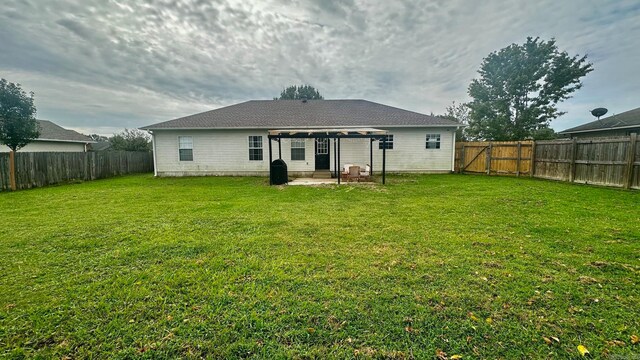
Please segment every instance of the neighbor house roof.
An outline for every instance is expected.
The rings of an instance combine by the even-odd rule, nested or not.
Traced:
[[[65,129],[54,123],[50,121],[46,120],[35,120],[38,122],[40,133],[40,135],[37,140],[42,141],[52,141],[75,142],[89,143],[93,142],[92,139],[75,131]]]
[[[625,112],[602,119],[593,121],[585,124],[562,131],[558,134],[565,134],[607,130],[640,127],[640,108],[636,108]]]
[[[307,127],[311,128],[346,127],[397,126],[446,126],[450,127],[459,126],[455,121],[401,109],[364,100],[253,100],[234,105],[147,126],[141,128],[146,130],[177,129],[255,128],[294,128]]]

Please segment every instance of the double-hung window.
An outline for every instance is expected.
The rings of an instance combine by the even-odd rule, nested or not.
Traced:
[[[193,138],[190,136],[178,136],[179,148],[179,161],[193,161]]]
[[[304,161],[305,159],[305,140],[303,139],[291,139],[291,160],[300,160]]]
[[[386,149],[393,149],[394,147],[394,136],[392,135],[385,135],[386,141]],[[379,149],[383,149],[385,147],[385,143],[381,138],[379,141]]]
[[[426,134],[426,149],[440,149],[440,143],[441,139],[440,134]]]
[[[249,160],[262,161],[263,159],[263,149],[262,136],[249,136]]]

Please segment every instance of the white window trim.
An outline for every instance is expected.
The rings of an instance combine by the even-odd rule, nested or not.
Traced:
[[[179,135],[178,137],[177,135],[178,145],[178,160],[179,162],[190,161],[194,161],[194,143],[193,136],[189,135]],[[180,157],[180,150],[191,150],[191,160],[182,160]],[[191,147],[189,148],[183,148],[181,142],[181,138],[190,138]]]
[[[441,150],[442,148],[442,134],[440,133],[426,133],[425,136],[425,142],[424,140],[425,147],[424,149],[429,151],[432,150]],[[437,135],[438,139],[437,141],[435,140],[431,140],[427,141],[426,137],[431,135],[431,136],[436,135]],[[425,144],[430,143],[439,144],[439,147],[428,148]]]
[[[249,135],[247,139],[248,139],[248,145],[249,161],[264,161],[264,143],[263,136],[261,135]],[[262,159],[251,159],[251,150],[255,150],[258,149],[262,150]],[[253,143],[251,140],[252,137],[260,137],[260,147],[252,147]]]
[[[387,147],[387,149],[385,150],[389,151],[394,150],[395,146],[395,138],[394,134],[388,134],[384,136],[391,136],[392,139],[390,141],[388,140],[386,141]],[[380,139],[379,142],[378,146],[378,150],[383,150],[382,145],[384,143],[382,139]],[[393,147],[389,148],[388,147],[390,143],[392,146]]]
[[[292,138],[290,141],[290,157],[291,161],[306,161],[306,142],[304,138]],[[303,159],[293,159],[293,149],[301,149],[305,152],[303,153],[304,157]],[[302,143],[294,147],[294,142],[298,142],[298,141]]]

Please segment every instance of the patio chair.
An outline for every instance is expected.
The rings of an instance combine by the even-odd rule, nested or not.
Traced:
[[[341,169],[341,180],[348,180],[349,174],[349,168],[354,165],[352,164],[345,164],[343,169]]]
[[[350,166],[349,169],[348,177],[348,181],[356,180],[358,183],[360,180],[360,166]]]
[[[368,163],[365,167],[364,171],[361,171],[360,174],[360,179],[363,181],[370,181],[371,179],[371,168],[369,164]]]

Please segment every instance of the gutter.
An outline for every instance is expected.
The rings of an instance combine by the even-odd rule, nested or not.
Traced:
[[[39,138],[32,141],[40,141],[59,142],[79,143],[82,143],[87,144],[92,143],[96,143],[96,141],[90,140],[85,141],[77,140],[69,140],[53,139]]]
[[[275,125],[273,126],[239,127],[178,127],[164,128],[142,127],[138,129],[149,131],[174,130],[250,130],[261,129],[270,130],[276,128],[285,130],[288,129],[298,129],[302,128],[315,129],[324,129],[328,126],[299,126],[295,127],[287,126],[280,127]],[[349,128],[362,128],[362,126],[368,126],[378,128],[432,128],[436,127],[449,128],[454,128],[463,127],[466,125],[456,124],[452,124],[448,125],[444,124],[435,124],[433,125],[371,125],[349,126],[340,126],[340,128],[348,129]]]
[[[640,128],[640,124],[635,124],[637,125],[622,126],[618,127],[598,128],[600,129],[583,130],[571,131],[571,129],[560,132],[557,134],[567,134],[582,133],[589,132],[604,131],[621,129],[636,128]]]

